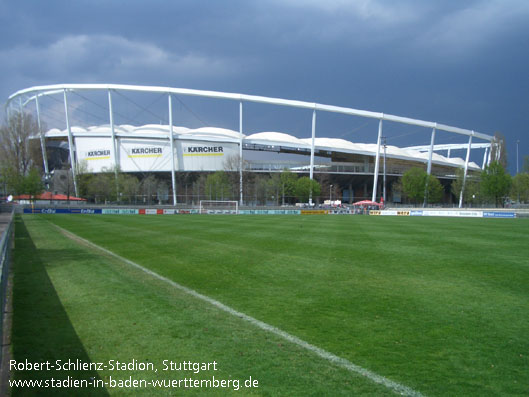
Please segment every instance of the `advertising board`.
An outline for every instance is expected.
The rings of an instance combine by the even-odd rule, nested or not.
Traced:
[[[411,211],[410,216],[428,216],[449,217],[483,217],[483,211],[461,210],[423,210],[419,211]]]
[[[139,213],[137,209],[102,209],[102,214],[117,214],[121,215],[125,214],[130,215],[138,214]]]
[[[484,211],[483,213],[483,217],[488,218],[515,218],[516,216],[517,215],[513,212],[509,212],[491,211]]]
[[[24,208],[23,213],[26,214],[102,214],[102,209],[93,209],[71,208]]]
[[[328,214],[328,210],[301,210],[301,215],[326,215]]]
[[[410,216],[410,211],[404,210],[406,211],[394,210],[370,210],[368,215],[372,215],[391,216]]]
[[[119,140],[119,162],[121,170],[125,172],[165,171],[171,171],[171,150],[169,141],[161,140],[155,140],[135,139],[123,138]]]
[[[216,171],[226,169],[226,162],[231,158],[236,158],[239,154],[238,145],[234,143],[218,142],[192,141],[179,141],[175,142],[176,147],[177,165],[177,169],[183,171]]]
[[[113,167],[112,154],[111,156],[112,147],[111,138],[97,138],[97,139],[90,137],[75,137],[75,144],[77,151],[77,158],[79,163],[83,163],[86,167],[87,171],[96,173],[101,172],[105,169],[112,169]]]
[[[243,215],[300,215],[301,211],[299,210],[240,210],[239,213]]]

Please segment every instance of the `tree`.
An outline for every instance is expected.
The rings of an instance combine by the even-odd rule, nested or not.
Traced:
[[[7,124],[0,126],[0,168],[6,192],[7,191],[20,194],[31,194],[30,191],[40,190],[38,193],[42,192],[43,186],[40,175],[39,169],[42,165],[42,158],[38,141],[29,139],[33,135],[38,134],[38,126],[30,114],[20,112],[10,113]]]
[[[206,182],[207,178],[204,174],[200,174],[197,179],[193,182],[192,189],[192,201],[193,203],[197,203],[202,199],[209,199],[206,195]]]
[[[230,197],[231,185],[227,173],[223,171],[218,171],[214,173],[207,176],[205,190],[209,200],[228,200],[232,197]]]
[[[321,188],[320,184],[316,181],[312,179],[312,180],[308,177],[302,177],[297,180],[295,186],[295,196],[302,202],[308,202],[312,191],[312,197],[313,199],[319,196],[321,192]]]
[[[520,202],[529,202],[529,173],[523,172],[524,173],[519,173],[512,178],[511,194],[510,192],[512,198],[517,200]]]
[[[479,178],[472,174],[467,174],[463,196],[463,203],[477,203],[480,199],[480,187]],[[464,174],[464,169],[456,169],[456,179],[452,182],[451,187],[451,193],[455,196],[456,200],[459,200],[460,195],[463,184]]]
[[[6,169],[0,166],[0,184],[1,188],[0,195],[7,196],[8,188],[8,179],[6,173]]]
[[[80,197],[88,197],[90,194],[90,186],[95,176],[91,171],[88,165],[86,160],[84,160],[78,164],[76,168],[78,189]],[[73,185],[73,178],[71,182]]]
[[[254,197],[256,204],[261,205],[266,205],[267,199],[272,196],[270,193],[272,190],[269,183],[270,179],[266,174],[256,174],[254,181]]]
[[[510,175],[506,173],[504,168],[498,161],[494,161],[482,171],[481,178],[481,185],[484,196],[494,201],[496,206],[503,205],[503,198],[509,193],[512,181]]]
[[[426,179],[427,179],[427,175],[426,171],[421,168],[417,167],[413,167],[408,170],[403,174],[402,181],[402,186],[405,193],[414,203],[422,202],[424,199]]]
[[[231,155],[226,158],[223,163],[223,167],[227,174],[230,184],[232,190],[231,195],[234,198],[239,198],[240,188],[240,170],[241,164],[240,157],[237,153],[236,155]],[[243,188],[247,189],[247,186],[250,182],[250,172],[248,172],[249,166],[249,161],[242,159],[242,168]]]
[[[149,175],[149,176],[143,179],[141,183],[141,191],[143,196],[147,198],[147,203],[150,204],[152,203],[152,199],[155,194],[156,194],[158,182],[155,177],[154,175]]]
[[[10,168],[20,175],[25,176],[29,172],[32,167],[39,167],[43,164],[39,149],[39,143],[35,140],[30,140],[30,136],[38,134],[38,125],[30,114],[20,112],[10,113],[7,124],[0,127],[0,161],[3,168]]]
[[[433,203],[437,203],[441,201],[444,193],[444,189],[438,178],[430,174],[428,177],[428,186],[427,193],[428,203],[432,204]]]
[[[4,175],[5,183],[9,186],[9,190],[13,193],[18,194],[26,194],[32,197],[39,195],[44,189],[44,184],[39,171],[35,166],[28,171],[27,175],[23,175],[13,168],[6,168],[4,171]]]
[[[280,173],[281,187],[282,205],[285,205],[285,202],[289,200],[286,199],[295,195],[295,191],[296,183],[299,177],[294,173],[288,170],[289,169],[285,169]]]
[[[13,167],[5,166],[2,171],[3,179],[5,186],[6,193],[8,192],[18,194],[20,194],[23,189],[23,176],[16,170]]]
[[[44,189],[44,184],[41,177],[40,173],[38,169],[33,167],[29,171],[25,177],[23,183],[23,193],[28,194],[32,198],[42,193]]]
[[[122,195],[119,200],[132,204],[137,202],[137,197],[140,191],[140,183],[137,177],[132,175],[124,174],[119,174],[118,179],[118,183],[119,191]]]
[[[529,156],[527,155],[525,156],[524,157],[522,169],[522,172],[527,173],[529,173]]]
[[[116,188],[115,173],[107,171],[103,173],[99,173],[90,178],[88,182],[86,187],[88,196],[93,198],[94,202],[103,201],[103,202],[114,201],[116,200]]]
[[[440,202],[444,193],[444,189],[439,180],[434,175],[428,175],[426,171],[418,167],[414,167],[405,172],[401,180],[403,190],[407,197],[411,199],[415,203],[423,202],[425,198],[425,194],[427,194],[427,203],[433,203]]]
[[[272,174],[268,182],[269,188],[269,190],[275,203],[277,206],[279,202],[279,198],[282,188],[281,174],[277,173],[273,173],[275,174]]]

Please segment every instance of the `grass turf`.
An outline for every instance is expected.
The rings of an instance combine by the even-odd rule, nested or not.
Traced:
[[[57,234],[47,221],[52,222],[178,282],[384,376],[428,395],[523,395],[527,393],[529,341],[529,253],[527,220],[374,217],[288,216],[161,216],[25,216],[17,225],[16,280],[27,281],[35,265],[55,295],[53,301],[67,328],[74,329],[71,343],[93,361],[145,357],[155,360],[185,356],[194,361],[222,361],[223,375],[235,374],[242,379],[250,375],[260,380],[260,388],[251,392],[268,395],[382,394],[385,390],[292,346],[201,304],[123,265],[87,250]],[[37,324],[46,329],[45,320],[26,317],[23,324],[14,327],[14,350],[27,348],[17,355],[22,358],[36,338],[23,329]],[[15,281],[15,318],[29,312],[27,305],[38,282],[29,285],[25,295],[18,292]],[[66,358],[72,349],[49,350]],[[22,270],[32,258],[39,259],[26,271]],[[31,251],[19,247],[21,243],[33,244]],[[112,374],[103,371],[97,375],[104,379]],[[29,230],[26,237],[20,237],[26,226]]]

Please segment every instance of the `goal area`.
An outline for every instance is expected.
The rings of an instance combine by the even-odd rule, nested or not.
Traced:
[[[227,201],[205,200],[200,200],[200,207],[199,214],[239,214],[238,201]]]

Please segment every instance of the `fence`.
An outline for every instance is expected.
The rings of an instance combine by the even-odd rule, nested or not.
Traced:
[[[0,341],[4,342],[4,324],[6,311],[5,307],[8,289],[8,281],[12,247],[14,230],[13,222],[14,216],[12,205],[0,205],[0,306]],[[2,363],[4,350],[3,347],[0,351],[0,363]]]

